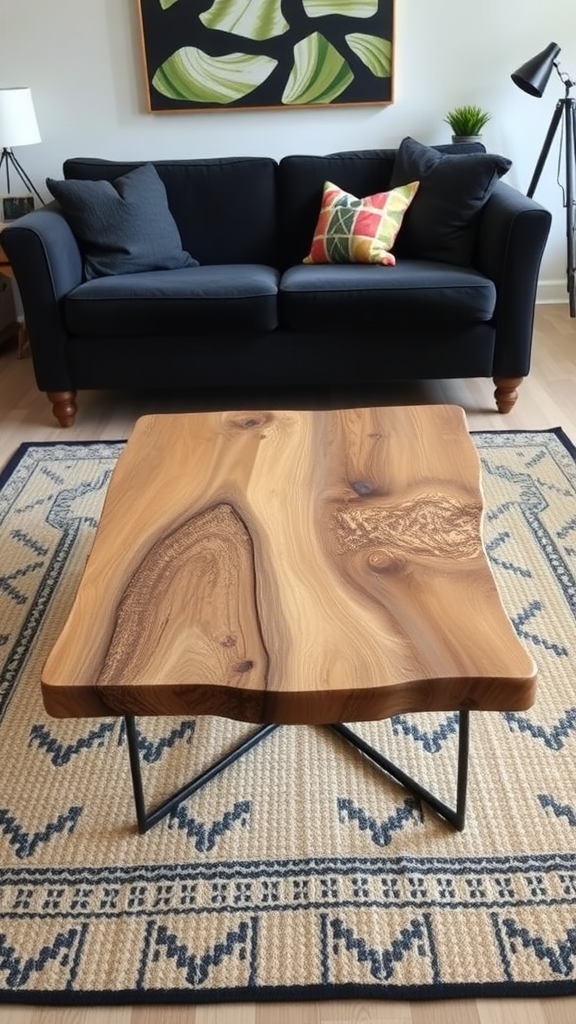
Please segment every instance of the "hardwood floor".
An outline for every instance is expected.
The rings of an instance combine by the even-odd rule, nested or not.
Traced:
[[[190,1006],[63,1008],[24,1006],[0,1006],[0,1024],[233,1024],[349,1024],[362,1022],[384,1024],[572,1024],[576,1019],[576,996],[565,998],[451,1000],[434,1002],[358,1001]],[[505,417],[494,411],[491,380],[445,381],[395,386],[358,399],[358,405],[449,402],[461,405],[465,410],[471,430],[538,429],[561,426],[576,444],[576,320],[570,318],[567,305],[544,305],[537,307],[532,371],[520,389],[517,406]],[[185,395],[170,398],[91,392],[81,393],[76,425],[66,431],[55,424],[47,398],[36,391],[30,358],[17,359],[15,345],[0,349],[0,468],[4,465],[23,441],[65,441],[125,438],[138,415],[158,411],[177,411],[195,407]],[[337,395],[330,396],[333,405],[339,404]],[[355,404],[348,399],[341,404]]]

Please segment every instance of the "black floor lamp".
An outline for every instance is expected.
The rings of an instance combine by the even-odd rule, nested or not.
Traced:
[[[560,70],[557,60],[561,48],[555,43],[550,43],[547,47],[524,64],[511,75],[512,80],[523,90],[533,96],[542,97],[553,68],[555,68],[564,86],[565,96],[558,100],[527,192],[528,197],[533,196],[557,130],[561,124],[564,137],[565,159],[565,189],[567,256],[567,288],[569,296],[570,317],[576,317],[576,285],[575,274],[576,252],[575,216],[576,131],[576,99],[570,95],[572,89],[576,84],[568,75]]]

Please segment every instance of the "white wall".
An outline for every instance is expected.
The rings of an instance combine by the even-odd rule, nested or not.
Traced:
[[[511,82],[510,72],[553,40],[562,46],[561,67],[576,77],[576,6],[573,0],[484,0],[483,4],[454,0],[396,0],[395,53],[395,102],[387,107],[350,107],[321,109],[147,114],[137,0],[0,0],[0,86],[31,86],[43,144],[19,149],[16,154],[43,194],[45,176],[60,177],[63,160],[68,157],[144,158],[266,154],[277,158],[288,153],[321,153],[347,149],[394,146],[407,134],[427,143],[449,142],[450,133],[442,118],[451,106],[476,102],[494,115],[483,135],[487,149],[510,156],[514,165],[505,180],[526,192],[557,99],[564,94],[559,79],[554,73],[541,100],[526,95]],[[552,211],[554,220],[540,275],[540,298],[565,300],[566,230],[561,191],[556,181],[560,139],[557,135],[534,198]]]

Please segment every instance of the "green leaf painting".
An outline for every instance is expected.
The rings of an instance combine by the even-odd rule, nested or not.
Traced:
[[[306,14],[312,18],[338,14],[342,16],[358,18],[370,18],[378,12],[378,0],[302,0]]]
[[[265,40],[279,35],[289,30],[289,24],[284,18],[281,8],[281,0],[231,0],[214,0],[212,7],[200,15],[200,21],[208,28],[230,33],[254,40]]]
[[[380,104],[392,103],[394,0],[138,0],[150,113],[182,110],[249,109]]]
[[[325,37],[317,32],[297,44],[294,49],[294,65],[282,97],[282,104],[329,104],[340,95],[353,79],[353,75],[347,62],[337,50]]]
[[[153,85],[160,93],[173,99],[190,100],[199,103],[228,104],[242,98],[251,92],[266,79],[278,62],[271,58],[240,53],[234,53],[219,57],[214,57],[194,47],[184,47],[167,59],[156,72],[153,79]]]
[[[391,73],[392,49],[390,41],[362,33],[352,33],[345,36],[346,41],[354,52],[371,71],[373,75],[380,77],[389,77]]]

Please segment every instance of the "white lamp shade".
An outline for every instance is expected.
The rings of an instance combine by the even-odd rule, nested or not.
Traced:
[[[6,148],[10,149],[15,146],[23,146],[42,142],[35,113],[30,89],[26,87],[18,87],[16,88],[0,88],[0,148]]]

